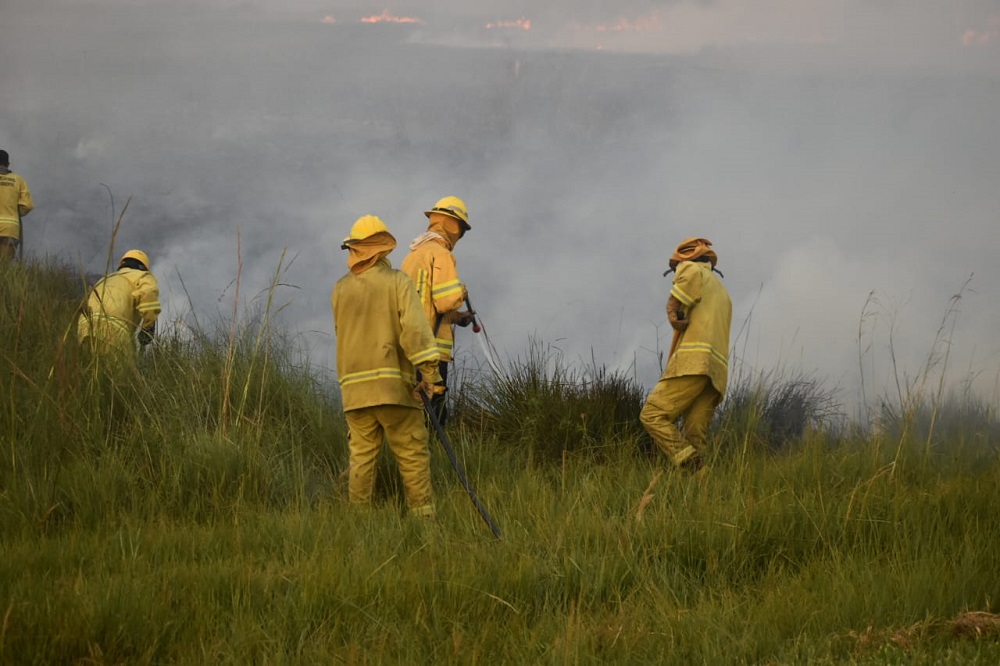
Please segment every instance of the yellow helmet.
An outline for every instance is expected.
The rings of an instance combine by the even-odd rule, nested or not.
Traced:
[[[149,259],[146,253],[137,249],[133,249],[124,253],[119,263],[119,267],[128,259],[133,259],[139,261],[149,271],[150,264]]]
[[[381,219],[373,215],[365,215],[356,220],[351,228],[349,236],[344,239],[340,249],[347,249],[349,243],[365,239],[379,232],[389,233],[388,228]]]
[[[460,198],[453,196],[446,196],[435,203],[433,208],[424,212],[426,216],[430,217],[431,213],[441,213],[457,219],[465,230],[470,230],[469,218],[465,202]]]

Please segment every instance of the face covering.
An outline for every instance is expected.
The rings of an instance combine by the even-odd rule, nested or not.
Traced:
[[[460,221],[451,216],[439,213],[431,213],[429,220],[429,224],[428,231],[432,231],[437,233],[445,240],[448,245],[449,249],[453,249],[462,235],[462,230]]]

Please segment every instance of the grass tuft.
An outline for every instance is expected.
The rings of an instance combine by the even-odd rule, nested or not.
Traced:
[[[631,378],[621,371],[611,371],[595,362],[582,370],[567,365],[560,352],[533,340],[525,357],[516,359],[504,365],[502,377],[492,374],[481,377],[477,383],[464,382],[456,410],[462,425],[479,436],[498,442],[501,446],[525,450],[529,458],[544,462],[560,461],[565,454],[584,454],[596,460],[606,459],[609,448],[634,447],[646,437],[638,416],[645,399],[645,391]]]
[[[779,370],[754,376],[749,373],[737,376],[729,387],[726,397],[715,418],[720,451],[738,450],[777,451],[801,444],[809,434],[829,428],[835,423],[839,413],[839,407],[834,394],[816,377],[799,373],[786,374]]]

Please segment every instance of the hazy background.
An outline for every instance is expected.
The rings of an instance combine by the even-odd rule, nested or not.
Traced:
[[[863,349],[867,387],[893,385],[889,337],[900,373],[913,377],[924,365],[949,300],[974,273],[957,317],[948,363],[952,382],[967,381],[994,402],[1000,377],[1000,271],[995,257],[1000,237],[1000,0],[768,0],[572,2],[421,0],[379,3],[246,1],[0,0],[0,143],[31,187],[38,209],[26,219],[26,250],[61,257],[89,272],[103,271],[113,214],[106,184],[118,209],[132,196],[115,255],[133,246],[147,249],[162,287],[166,321],[209,322],[232,309],[239,229],[243,262],[241,297],[247,302],[267,286],[284,247],[294,261],[281,279],[282,317],[320,368],[334,367],[330,290],[347,268],[338,244],[358,216],[371,212],[383,217],[400,242],[391,259],[398,266],[411,239],[426,228],[422,210],[450,193],[466,199],[474,229],[457,247],[460,274],[502,355],[523,355],[531,335],[562,350],[568,358],[634,368],[641,383],[651,388],[659,373],[657,353],[670,343],[663,309],[670,281],[660,276],[676,242],[694,234],[712,239],[733,300],[739,359],[760,371],[779,366],[826,378],[848,406],[857,401]],[[459,361],[475,364],[479,350],[470,331],[459,331]]]

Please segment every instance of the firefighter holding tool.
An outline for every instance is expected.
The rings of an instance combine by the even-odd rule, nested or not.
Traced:
[[[373,215],[365,215],[355,222],[340,248],[348,250],[348,273],[337,282],[331,294],[337,355],[336,364],[345,417],[349,431],[349,498],[352,504],[370,504],[373,495],[378,454],[385,438],[396,459],[404,487],[409,512],[417,517],[432,518],[435,512],[431,487],[429,438],[424,416],[422,398],[430,396],[441,381],[438,371],[439,353],[413,282],[402,272],[391,267],[387,257],[397,243],[382,220]]]
[[[474,313],[459,310],[467,297],[467,291],[458,274],[453,250],[460,239],[471,229],[467,208],[463,200],[454,196],[445,196],[424,213],[428,220],[427,230],[411,242],[409,254],[403,260],[401,268],[414,282],[426,318],[432,329],[440,356],[439,373],[441,377],[440,387],[431,400],[431,406],[443,426],[447,421],[446,398],[442,389],[446,386],[449,362],[453,359],[454,341],[454,325],[465,327],[473,321]]]
[[[647,400],[640,414],[641,421],[655,443],[669,458],[673,465],[685,472],[694,473],[702,469],[707,453],[706,433],[716,409],[726,391],[728,376],[728,355],[732,308],[731,299],[715,268],[718,258],[709,240],[702,238],[688,238],[678,246],[669,261],[670,269],[663,275],[676,272],[666,307],[669,322],[673,330],[673,339],[665,370]],[[683,417],[683,432],[675,424]]]

